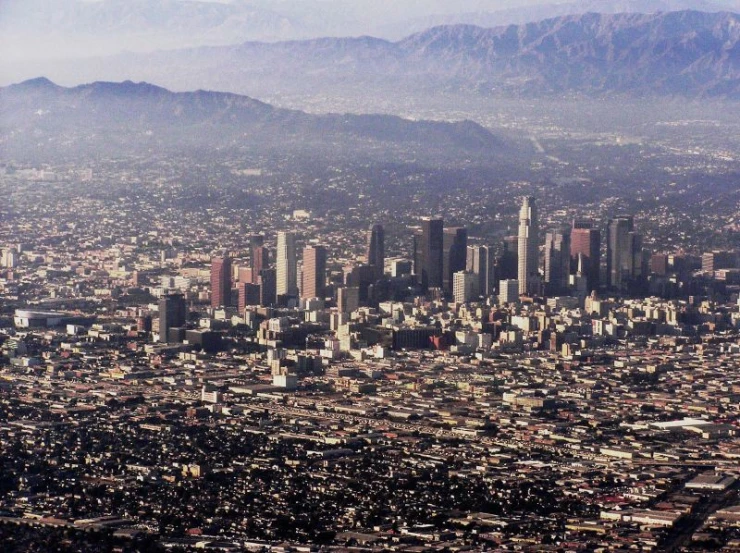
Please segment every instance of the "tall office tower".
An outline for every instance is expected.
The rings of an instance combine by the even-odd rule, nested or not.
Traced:
[[[391,262],[391,277],[396,278],[407,276],[412,274],[413,262],[405,259],[398,259]]]
[[[728,251],[714,251],[703,253],[701,257],[702,272],[707,273],[713,273],[716,271],[723,269],[738,268],[738,255],[736,252]]]
[[[423,289],[434,288],[441,288],[443,284],[443,220],[439,218],[423,218],[421,233],[415,236],[415,247],[414,270]]]
[[[237,284],[238,298],[238,310],[240,314],[243,314],[246,307],[260,304],[260,285],[247,282],[240,282]]]
[[[303,251],[303,266],[301,296],[302,299],[318,298],[324,299],[326,295],[326,272],[327,252],[325,246],[308,246]]]
[[[558,294],[564,291],[568,286],[570,271],[570,235],[568,230],[548,232],[546,236],[545,251],[544,278],[547,294]]]
[[[519,282],[514,279],[504,279],[499,282],[499,304],[516,303],[519,301]]]
[[[297,281],[297,261],[295,239],[295,234],[291,232],[279,232],[277,236],[276,268],[277,272],[276,291],[277,295],[285,295],[298,296]]]
[[[476,277],[472,272],[464,271],[459,271],[454,273],[453,278],[453,298],[456,303],[465,303],[470,301],[475,297]]]
[[[666,276],[669,271],[669,255],[665,254],[654,254],[650,257],[649,264],[649,269],[650,273],[660,276]]]
[[[642,246],[640,237],[634,231],[633,216],[617,216],[609,221],[607,229],[607,283],[609,287],[617,289],[625,289],[633,278],[640,275],[641,269]]]
[[[373,267],[374,278],[376,281],[382,279],[384,274],[385,253],[384,242],[384,227],[380,224],[373,225],[368,234],[367,253],[367,264]]]
[[[360,299],[359,298],[359,288],[355,287],[339,287],[337,290],[337,307],[340,312],[349,314],[356,310],[359,306]]]
[[[215,308],[223,306],[228,307],[231,303],[231,294],[232,266],[231,259],[227,256],[221,257],[213,257],[211,264],[211,272],[210,276],[211,290],[211,307]]]
[[[518,249],[518,277],[520,294],[535,295],[539,293],[540,283],[538,271],[539,263],[538,232],[538,218],[535,197],[524,197],[519,216]]]
[[[169,331],[172,328],[177,328],[185,326],[187,315],[187,310],[184,296],[181,294],[169,294],[161,298],[159,302],[159,341],[167,344]]]
[[[474,295],[486,297],[492,294],[494,287],[494,278],[493,255],[492,250],[487,246],[468,246],[467,251],[466,270],[475,274]]]
[[[276,304],[277,298],[276,286],[277,278],[275,269],[262,269],[258,278],[258,284],[260,288],[259,293],[259,304],[263,306],[272,306]]]
[[[374,282],[374,267],[367,265],[359,265],[355,266],[348,266],[344,267],[344,284],[346,287],[359,288],[359,302],[367,302],[370,298],[370,289]]]
[[[269,261],[269,254],[268,250],[264,245],[264,236],[260,235],[252,235],[250,238],[250,255],[251,283],[256,284],[260,273],[264,269],[268,267]]]
[[[600,272],[601,254],[600,250],[601,238],[601,234],[599,230],[595,228],[594,222],[590,220],[574,220],[572,225],[571,234],[570,252],[571,262],[571,270],[575,272],[579,257],[582,256],[583,266],[583,274],[587,280],[587,285],[590,290],[598,289],[600,282]]]
[[[443,287],[446,293],[453,293],[453,275],[460,271],[464,271],[466,267],[467,241],[467,229],[463,227],[452,227],[443,230]]]
[[[503,280],[516,280],[518,276],[518,236],[514,235],[505,237],[502,246],[502,251],[501,255],[497,261],[496,272],[497,278]]]

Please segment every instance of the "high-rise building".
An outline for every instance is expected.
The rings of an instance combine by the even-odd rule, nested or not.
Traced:
[[[260,305],[260,287],[258,284],[254,284],[250,282],[240,282],[237,284],[238,298],[238,309],[240,314],[242,315],[247,305]]]
[[[211,307],[215,308],[223,306],[226,307],[230,306],[231,302],[232,260],[227,256],[222,257],[213,257],[211,264],[211,272],[210,276],[211,290]]]
[[[277,236],[276,268],[277,274],[276,291],[277,295],[298,296],[297,281],[297,259],[295,239],[295,234],[291,232],[279,232]]]
[[[643,256],[641,237],[634,230],[633,216],[617,216],[609,221],[607,229],[607,283],[610,288],[625,290],[635,278],[640,277],[642,272]]]
[[[13,248],[10,248],[3,251],[2,258],[2,266],[5,268],[17,268],[18,264],[19,255],[17,250]]]
[[[738,268],[738,253],[731,251],[713,251],[709,252],[703,253],[701,258],[702,268],[702,272],[709,274],[722,269]]]
[[[535,295],[540,292],[540,282],[538,270],[539,266],[538,225],[538,214],[534,197],[524,197],[519,216],[518,249],[518,277],[520,294]]]
[[[340,313],[351,313],[359,307],[359,288],[355,287],[339,287],[337,290],[337,307]]]
[[[463,227],[452,227],[443,230],[443,287],[446,293],[453,293],[453,275],[460,271],[464,271],[466,267],[467,239],[467,229]]]
[[[392,261],[391,268],[391,277],[396,278],[406,276],[412,274],[413,264],[411,261],[402,259]]]
[[[370,289],[374,282],[375,271],[373,266],[368,265],[344,266],[344,286],[359,289],[359,302],[367,302],[370,298]]]
[[[564,291],[568,286],[571,262],[570,257],[570,235],[568,230],[562,231],[551,231],[546,234],[545,248],[544,279],[546,287],[547,295],[558,294]]]
[[[303,251],[303,270],[302,277],[301,298],[305,299],[314,298],[325,298],[326,294],[326,272],[327,252],[325,246],[308,246]]]
[[[167,343],[170,329],[184,327],[187,319],[187,309],[185,299],[183,294],[169,294],[162,297],[159,301],[159,341],[163,343]]]
[[[516,280],[518,276],[518,235],[513,235],[505,237],[502,246],[502,251],[496,265],[496,278],[503,280]]]
[[[380,280],[383,276],[384,272],[385,254],[384,242],[385,242],[383,225],[379,224],[373,225],[368,234],[367,253],[367,264],[373,267],[374,280]]]
[[[515,303],[519,301],[519,282],[514,279],[506,279],[499,282],[499,304]]]
[[[666,276],[669,271],[669,255],[665,254],[653,254],[650,259],[650,273],[660,276]]]
[[[476,276],[472,272],[464,271],[459,271],[454,273],[453,278],[453,298],[456,303],[465,303],[470,301],[474,298],[475,292]]]
[[[259,277],[260,272],[268,267],[269,263],[269,251],[264,245],[264,236],[260,235],[252,235],[250,238],[250,257],[251,283],[256,284]]]
[[[277,298],[276,284],[277,280],[275,269],[262,269],[258,278],[258,283],[260,290],[259,304],[263,306],[271,306],[276,304]]]
[[[421,233],[415,236],[414,271],[418,278],[422,289],[435,288],[442,288],[443,284],[443,220],[439,218],[423,218],[421,228]]]
[[[466,270],[474,274],[474,295],[486,297],[493,293],[494,285],[494,277],[493,254],[491,250],[488,246],[468,246],[467,251]]]
[[[570,243],[571,271],[575,271],[580,255],[583,266],[581,271],[587,280],[587,287],[591,290],[598,289],[600,282],[600,272],[601,254],[600,250],[601,240],[601,233],[595,226],[593,221],[589,220],[574,220],[572,225]]]

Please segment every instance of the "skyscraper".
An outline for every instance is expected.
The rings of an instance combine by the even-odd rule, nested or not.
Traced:
[[[463,227],[452,227],[443,230],[443,287],[446,293],[453,293],[453,274],[465,270],[466,266],[467,242],[467,229]]]
[[[601,237],[600,231],[594,227],[593,221],[589,220],[574,220],[571,231],[571,243],[570,248],[571,266],[571,270],[575,272],[580,254],[583,264],[583,273],[587,280],[588,289],[593,290],[598,288],[600,283],[600,265],[601,255],[600,251]]]
[[[560,230],[546,233],[545,250],[544,277],[547,294],[558,294],[564,292],[567,287],[570,273],[570,234],[568,230]]]
[[[423,289],[434,288],[441,288],[443,284],[443,220],[439,218],[423,218],[422,223],[421,233],[415,236],[415,247],[414,270]]]
[[[468,246],[467,251],[466,270],[474,274],[474,295],[487,297],[492,294],[495,282],[494,278],[493,255],[491,249],[487,246]]]
[[[277,278],[275,269],[263,269],[260,273],[258,278],[259,292],[259,304],[263,306],[271,306],[276,304],[277,297],[276,288],[276,282]]]
[[[497,261],[496,272],[496,277],[501,280],[516,280],[518,276],[518,235],[506,236],[502,245],[503,247],[501,255]]]
[[[539,262],[538,231],[538,215],[534,197],[524,197],[519,216],[518,249],[518,272],[519,294],[535,295],[539,293],[540,281],[538,272]]]
[[[326,270],[327,252],[325,246],[308,246],[303,251],[303,267],[301,293],[301,298],[305,299],[316,298],[325,298],[326,292]]]
[[[186,324],[187,310],[185,300],[183,294],[170,294],[162,297],[159,301],[159,341],[163,343],[168,343],[169,329],[182,327]]]
[[[476,277],[472,272],[464,271],[459,271],[454,273],[453,278],[453,298],[456,303],[465,303],[470,301],[474,298],[475,292],[475,285]]]
[[[295,239],[295,234],[291,232],[278,232],[277,239],[276,265],[277,273],[276,291],[277,295],[285,295],[298,296],[297,281],[297,261]]]
[[[642,267],[642,244],[640,236],[634,232],[634,222],[632,216],[617,216],[609,221],[607,229],[607,283],[609,287],[621,290],[626,289],[634,278],[640,276]]]
[[[367,256],[367,264],[373,267],[374,279],[379,280],[383,277],[384,271],[385,256],[384,241],[384,229],[383,225],[375,224],[368,233]]]
[[[264,236],[260,235],[252,235],[250,238],[250,263],[252,283],[256,284],[262,270],[268,267],[269,259],[268,249],[264,245]]]
[[[504,279],[499,282],[499,304],[509,304],[519,302],[519,284],[517,280],[513,279]]]
[[[243,314],[247,305],[260,305],[260,285],[247,282],[240,282],[237,284],[238,300],[238,310],[240,314]]]
[[[223,306],[228,307],[231,303],[231,292],[232,270],[231,259],[227,256],[217,257],[212,258],[210,279],[211,287],[211,307],[215,308]]]
[[[359,289],[356,287],[347,287],[344,286],[337,288],[337,308],[342,313],[350,313],[356,310],[359,306]]]

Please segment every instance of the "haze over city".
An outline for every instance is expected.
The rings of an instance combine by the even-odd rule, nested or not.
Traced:
[[[213,551],[298,552],[740,552],[740,3],[736,0],[574,0],[569,2],[466,0],[0,0],[0,550],[12,552]]]

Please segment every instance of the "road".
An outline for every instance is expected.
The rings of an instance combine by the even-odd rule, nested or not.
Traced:
[[[718,510],[731,505],[737,504],[739,499],[740,481],[736,481],[732,487],[723,492],[711,492],[707,500],[696,506],[688,516],[680,520],[673,528],[659,551],[667,553],[672,553],[679,552],[691,539],[694,533],[705,523],[709,516]]]

